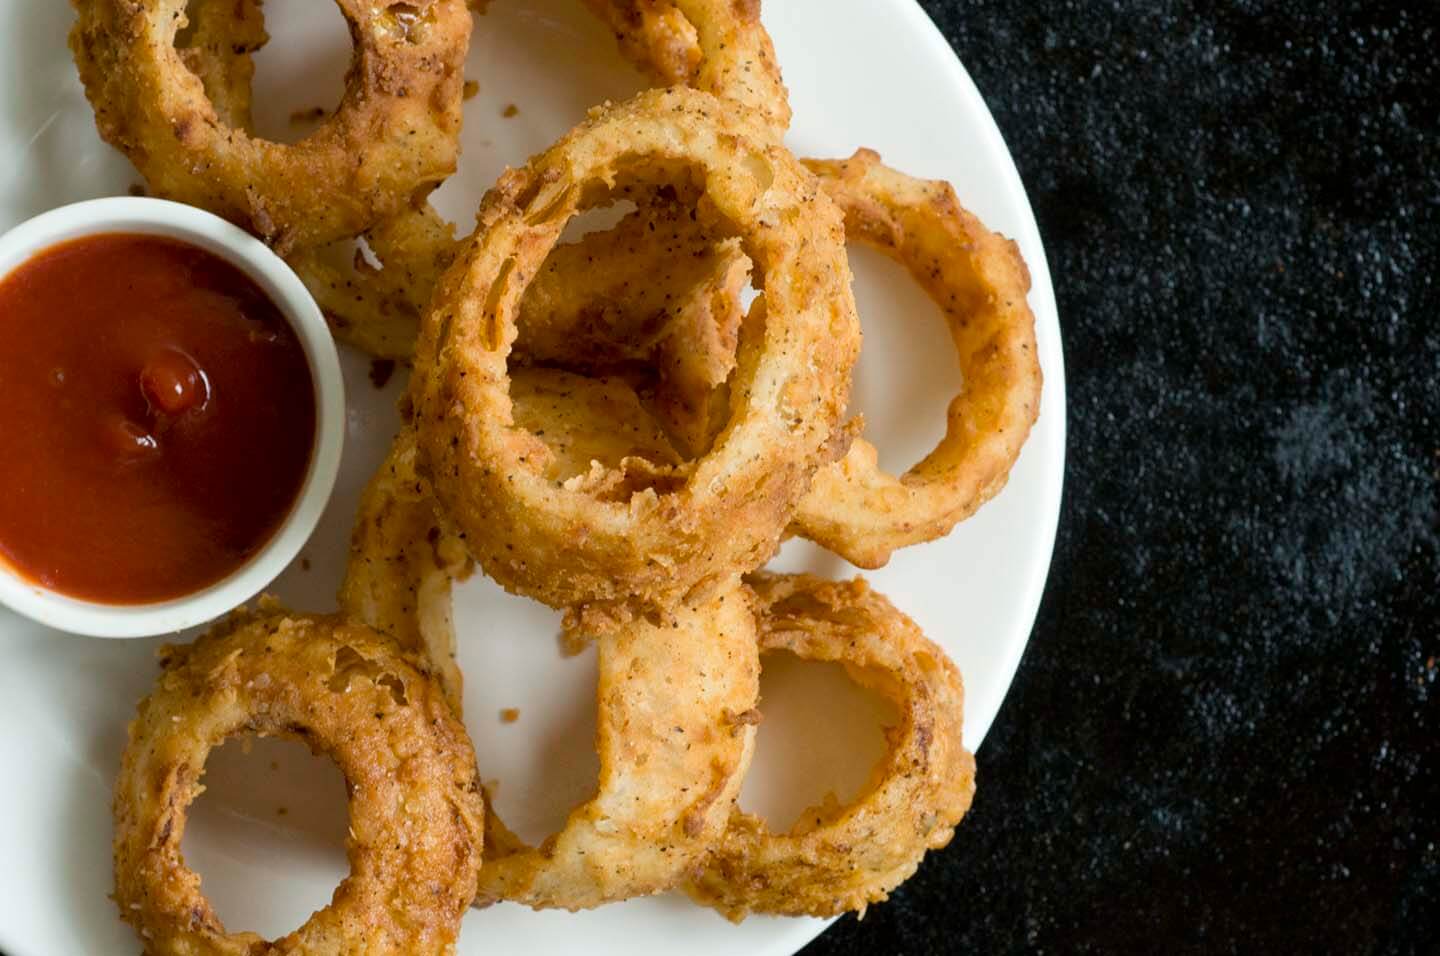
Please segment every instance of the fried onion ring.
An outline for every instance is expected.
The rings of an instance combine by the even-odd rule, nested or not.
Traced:
[[[463,0],[420,0],[383,4],[352,0],[335,0],[348,21],[356,49],[339,109],[301,143],[285,145],[259,139],[233,123],[247,118],[238,106],[246,100],[235,84],[248,84],[248,67],[232,61],[247,59],[257,37],[253,16],[243,11],[236,19],[243,28],[226,63],[215,59],[217,27],[204,25],[200,44],[183,55],[176,47],[177,32],[186,25],[186,0],[72,0],[79,14],[69,41],[103,138],[130,156],[154,194],[205,208],[260,234],[281,252],[356,236],[383,218],[407,209],[415,194],[427,192],[455,169],[461,116],[462,73],[472,20]],[[186,66],[207,74],[209,91],[226,91],[218,107],[207,96],[207,83]],[[214,7],[203,12],[215,23],[224,13]]]
[[[948,407],[946,436],[927,457],[898,478],[880,470],[874,445],[856,438],[844,459],[819,472],[796,517],[793,530],[863,568],[883,567],[895,549],[942,537],[1002,489],[1038,415],[1042,381],[1036,347],[1034,317],[1026,301],[1031,277],[1015,243],[991,231],[960,205],[949,183],[916,179],[883,166],[877,153],[863,149],[845,161],[806,161],[845,215],[847,239],[868,244],[902,263],[943,312],[959,357],[961,388]]]
[[[926,851],[947,845],[973,798],[975,764],[962,742],[963,685],[960,674],[941,648],[926,639],[915,624],[860,579],[838,584],[810,576],[760,573],[747,579],[759,603],[761,652],[788,651],[805,660],[840,662],[855,681],[876,691],[894,703],[900,724],[886,731],[890,751],[873,771],[860,796],[844,807],[831,799],[806,811],[788,832],[776,835],[759,818],[738,810],[699,876],[685,887],[691,897],[737,921],[754,912],[788,915],[833,916],[878,902],[915,871]]]
[[[707,93],[678,88],[643,93],[626,104],[593,112],[589,119],[522,169],[508,171],[485,197],[473,240],[445,276],[422,326],[411,390],[425,467],[478,563],[502,586],[559,608],[610,600],[663,606],[768,560],[816,469],[829,459],[859,341],[840,216],[799,162]],[[763,290],[742,332],[726,425],[710,451],[673,480],[608,500],[549,480],[543,441],[515,427],[508,368],[521,297],[572,215],[605,199],[617,182],[658,184],[687,176],[701,186],[697,217],[717,234],[737,234]]]
[[[189,647],[168,647],[161,657],[164,671],[131,726],[114,799],[116,899],[122,917],[142,935],[148,953],[230,956],[260,952],[280,954],[450,954],[473,894],[481,861],[483,807],[472,749],[462,725],[451,715],[436,684],[372,629],[331,618],[289,616],[272,611],[253,617],[242,612]],[[209,752],[228,737],[249,733],[298,740],[336,760],[347,782],[351,823],[347,851],[352,869],[327,905],[294,932],[270,944],[253,933],[228,933],[202,894],[199,876],[186,866],[180,853],[188,806],[203,789],[200,782]]]

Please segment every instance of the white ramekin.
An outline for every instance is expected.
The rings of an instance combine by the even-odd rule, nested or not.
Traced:
[[[342,453],[345,413],[343,380],[333,339],[313,298],[290,268],[264,244],[226,221],[193,207],[158,199],[121,197],[83,202],[51,210],[0,235],[0,277],[6,276],[29,259],[60,242],[98,234],[119,233],[158,235],[183,241],[218,255],[241,270],[265,291],[293,327],[308,361],[315,390],[316,434],[308,471],[291,512],[260,552],[228,577],[200,591],[171,601],[138,605],[111,605],[78,600],[26,580],[0,560],[0,602],[21,614],[57,630],[96,637],[127,638],[167,634],[213,620],[258,594],[295,558],[314,530],[334,487]]]

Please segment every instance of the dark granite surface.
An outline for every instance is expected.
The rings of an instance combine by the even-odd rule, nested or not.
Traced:
[[[1038,625],[1013,690],[979,756],[981,783],[974,809],[951,846],[861,922],[848,917],[805,951],[807,955],[1043,952],[1440,953],[1440,277],[1440,4],[1350,2],[1230,3],[926,0],[996,115],[1029,190],[1050,257],[1064,330],[1070,388],[1069,468],[1057,551]]]

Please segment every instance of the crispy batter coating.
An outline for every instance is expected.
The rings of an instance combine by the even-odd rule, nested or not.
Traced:
[[[486,832],[491,849],[480,878],[479,904],[507,900],[538,908],[582,909],[672,889],[696,866],[725,829],[753,750],[754,727],[735,718],[753,709],[758,693],[759,666],[753,610],[746,589],[736,580],[702,602],[635,619],[595,636],[599,657],[597,748],[600,765],[596,796],[572,811],[563,828],[532,849],[517,839],[491,809]]]
[[[450,712],[436,683],[375,630],[334,618],[288,615],[272,608],[254,617],[243,612],[189,646],[169,647],[162,656],[163,673],[132,724],[114,798],[116,899],[122,918],[137,929],[150,956],[252,956],[257,953],[414,956],[452,953],[462,916],[473,897],[481,861],[483,810],[473,753],[464,728]],[[189,805],[203,788],[200,783],[208,753],[226,739],[243,733],[297,739],[338,763],[350,793],[349,875],[337,888],[331,902],[288,936],[270,943],[250,932],[228,933],[200,891],[200,877],[185,865],[180,849]]]
[[[689,207],[674,201],[649,201],[612,227],[556,247],[522,298],[520,332],[515,348],[527,361],[553,365],[590,375],[625,376],[687,458],[704,452],[718,427],[716,391],[734,369],[742,313],[741,296],[749,278],[750,262],[733,239],[716,241],[701,231]],[[291,259],[328,317],[337,338],[376,356],[409,361],[429,295],[458,250],[450,227],[427,207],[414,215],[391,219],[373,229],[366,241],[384,267],[337,248],[297,252]],[[350,319],[358,305],[365,318]]]
[[[588,487],[593,494],[618,495],[620,486],[602,493],[597,483],[624,479],[632,470],[641,481],[649,482],[661,475],[681,475],[681,460],[657,422],[647,413],[633,389],[625,381],[615,378],[592,378],[547,367],[520,367],[512,373],[510,394],[514,410],[514,424],[542,441],[547,449],[545,478],[569,488]]]
[[[788,99],[770,38],[761,23],[759,0],[586,0],[587,5],[613,28],[624,55],[661,85],[686,85],[736,102],[777,139],[782,139],[791,119]],[[451,227],[423,200],[391,222],[378,224],[364,236],[376,262],[355,254],[345,242],[343,248],[298,250],[288,259],[322,307],[340,339],[382,358],[409,359],[420,320],[440,275],[459,249]],[[678,261],[666,255],[676,244],[658,240],[638,258],[617,250],[637,245],[626,232],[644,223],[643,216],[589,242],[589,255],[621,272],[649,269],[656,272],[651,300],[665,298],[680,327],[697,328],[696,319],[712,315],[710,293],[732,278],[735,261],[724,248],[702,254],[708,285],[685,286],[680,275],[664,271]],[[698,407],[702,394],[680,368],[680,378],[660,382],[655,408],[679,444],[693,452],[702,447],[709,418]],[[568,288],[565,271],[557,269],[552,303],[587,303],[595,289],[578,276],[575,288]],[[643,314],[648,303],[640,301],[635,308]],[[657,220],[663,229],[667,213]],[[705,238],[696,233],[688,242]]]
[[[754,112],[777,139],[782,138],[792,118],[787,93],[769,33],[761,23],[761,0],[586,0],[587,5],[614,29],[623,55],[662,86],[689,86],[738,103],[742,108]]]
[[[339,606],[346,615],[394,638],[404,651],[425,662],[436,676],[454,713],[462,714],[463,678],[455,658],[454,628],[449,597],[452,581],[468,578],[473,567],[462,540],[449,529],[437,513],[429,483],[416,472],[414,432],[404,428],[363,494],[350,545],[350,558],[339,596]]]
[[[738,921],[753,912],[789,915],[833,916],[886,899],[890,891],[913,873],[927,850],[946,846],[973,799],[975,764],[962,742],[963,687],[960,674],[941,649],[925,638],[916,625],[861,580],[838,584],[810,576],[761,574],[746,579],[757,596],[761,653],[784,650],[808,660],[841,662],[852,678],[892,701],[900,724],[886,730],[889,749],[857,799],[843,806],[831,799],[806,811],[788,832],[776,835],[758,817],[738,811],[700,874],[686,888],[691,897]]]
[[[601,110],[523,168],[507,172],[484,199],[475,236],[444,277],[422,327],[411,391],[421,446],[421,465],[478,563],[502,586],[559,608],[606,600],[665,606],[757,566],[771,555],[811,477],[832,452],[859,340],[840,215],[798,161],[719,101],[705,93],[681,88],[643,93],[625,104]],[[676,477],[603,498],[550,480],[544,441],[515,425],[508,360],[519,331],[519,301],[573,214],[605,198],[616,183],[661,185],[676,180],[694,181],[704,195],[696,215],[716,235],[737,235],[763,291],[742,329],[726,423],[709,452]]]
[[[758,646],[750,594],[736,579],[704,602],[617,622],[608,616],[573,612],[566,621],[574,639],[596,639],[599,653],[597,748],[601,767],[595,796],[572,812],[564,828],[535,849],[516,839],[490,807],[486,821],[487,859],[480,878],[478,903],[512,900],[537,908],[582,909],[672,888],[696,865],[726,826],[753,748],[753,729],[731,719],[752,709],[758,693]],[[437,518],[422,481],[413,481],[414,437],[405,430],[367,493],[341,598],[344,609],[409,640],[422,653],[453,661],[450,581],[444,570],[458,565],[434,559]],[[618,432],[602,411],[585,411],[597,397],[582,390],[558,397],[561,384],[537,400],[565,404],[546,421],[588,415],[588,423]],[[402,514],[419,500],[425,521],[375,521],[373,532],[365,527],[378,515]],[[536,369],[536,378],[563,382],[569,374]],[[623,454],[624,444],[595,450],[609,461]]]
[[[427,203],[375,224],[363,237],[374,261],[351,242],[293,251],[286,259],[314,297],[337,339],[377,357],[410,362],[421,317],[440,277],[461,248],[450,225]]]
[[[407,209],[417,191],[425,193],[455,169],[461,116],[461,87],[472,18],[463,0],[422,0],[384,5],[357,0],[335,0],[348,21],[356,49],[340,106],[309,138],[290,146],[255,138],[244,128],[250,66],[244,62],[264,32],[257,7],[237,8],[229,23],[238,31],[227,57],[219,39],[227,28],[225,12],[208,0],[186,54],[176,49],[177,33],[186,26],[186,0],[71,0],[79,15],[69,40],[103,139],[125,152],[145,177],[152,193],[208,209],[265,238],[280,252],[356,236],[383,218]],[[222,96],[218,109],[206,91]]]
[[[220,122],[236,129],[250,130],[252,126],[252,86],[254,71],[253,54],[263,48],[269,39],[260,5],[252,0],[190,0],[186,10],[189,23],[176,34],[175,46],[186,67],[199,78]]]
[[[551,364],[587,374],[627,378],[685,459],[703,455],[724,420],[723,386],[735,368],[743,310],[741,296],[749,281],[750,263],[736,239],[715,240],[704,234],[690,206],[675,201],[644,206],[607,231],[588,234],[578,242],[556,247],[523,297],[516,350],[528,361]]]
[[[1042,382],[1035,341],[1034,317],[1026,300],[1031,278],[1014,242],[990,231],[959,203],[949,183],[915,179],[884,166],[875,152],[861,149],[848,161],[806,161],[845,215],[847,239],[867,243],[901,262],[943,312],[959,357],[960,386],[948,409],[946,435],[927,457],[898,478],[879,469],[875,446],[859,437],[842,460],[819,473],[795,520],[794,530],[860,566],[882,567],[895,549],[942,537],[1002,489],[1038,415]]]
[[[405,426],[397,436],[387,457],[364,490],[351,538],[349,563],[339,594],[340,608],[349,616],[393,637],[406,652],[426,662],[438,679],[455,714],[462,713],[463,677],[455,659],[455,633],[449,598],[452,582],[467,579],[474,569],[463,540],[437,506],[430,483],[417,471],[415,431]],[[602,482],[622,481],[631,470],[653,478],[653,462],[677,467],[681,459],[627,384],[618,380],[596,380],[551,368],[518,368],[511,382],[517,424],[539,436],[551,453],[549,477],[576,487],[589,482],[593,491]]]

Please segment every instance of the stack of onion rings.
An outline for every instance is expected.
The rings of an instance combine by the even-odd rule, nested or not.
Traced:
[[[940,309],[957,350],[960,389],[949,405],[946,435],[928,457],[897,478],[879,469],[875,446],[858,436],[843,459],[818,473],[791,529],[864,568],[882,567],[896,549],[942,537],[1002,489],[1038,414],[1042,377],[1036,352],[1033,315],[1026,301],[1030,277],[1014,243],[991,231],[959,203],[949,183],[916,179],[884,166],[875,152],[861,149],[844,161],[805,160],[845,215],[847,242],[862,242],[900,261]],[[615,354],[627,342],[645,341],[633,329],[646,311],[622,304],[612,308],[591,288],[575,283],[558,287],[573,305],[561,309],[552,294],[539,314],[548,316],[543,341],[547,361],[585,365],[585,356]],[[684,437],[684,447],[703,449],[717,428],[711,405],[725,401],[718,377],[690,376],[671,383],[662,416],[669,433]],[[733,342],[695,331],[697,322],[676,320],[666,327],[678,354],[686,355],[692,367],[723,370],[733,354]],[[629,255],[636,261],[665,261],[663,244],[650,237]],[[725,314],[706,315],[691,307],[704,329],[725,329]],[[603,323],[586,323],[594,315],[604,315]]]
[[[1037,414],[1040,384],[1025,266],[1016,249],[964,210],[947,184],[904,177],[864,149],[847,161],[798,161],[780,145],[791,111],[758,0],[584,0],[614,30],[624,55],[664,86],[605,107],[487,193],[473,234],[462,241],[424,200],[458,155],[460,82],[471,22],[463,0],[374,5],[338,0],[358,44],[343,104],[313,136],[289,147],[251,135],[251,55],[267,41],[258,0],[71,0],[81,15],[70,40],[103,135],[130,155],[157,193],[211,208],[267,239],[301,271],[341,338],[378,356],[415,361],[403,430],[363,496],[340,600],[345,619],[243,613],[189,648],[175,649],[133,728],[116,796],[117,902],[151,945],[194,952],[343,952],[363,922],[368,953],[449,952],[464,905],[513,901],[537,908],[583,909],[678,887],[735,920],[753,912],[827,917],[881,900],[952,834],[974,794],[974,759],[963,747],[961,675],[912,622],[866,585],[758,572],[786,532],[806,536],[865,568],[883,565],[895,549],[944,535],[1001,488]],[[450,592],[477,564],[500,585],[566,611],[566,639],[598,646],[598,791],[539,847],[526,846],[480,798],[471,747],[458,720],[464,699]],[[178,854],[185,813],[210,748],[243,732],[297,737],[338,760],[352,788],[352,876],[304,927],[274,944],[223,929]],[[734,805],[755,744],[760,653],[781,650],[834,662],[896,705],[889,752],[850,805],[827,801],[780,834]],[[962,367],[944,441],[902,477],[887,476],[843,408],[860,338],[844,244],[870,243],[903,263],[945,313]],[[579,211],[624,200],[638,207],[612,228],[557,247],[563,225]],[[742,294],[752,277],[761,296],[748,306]]]

